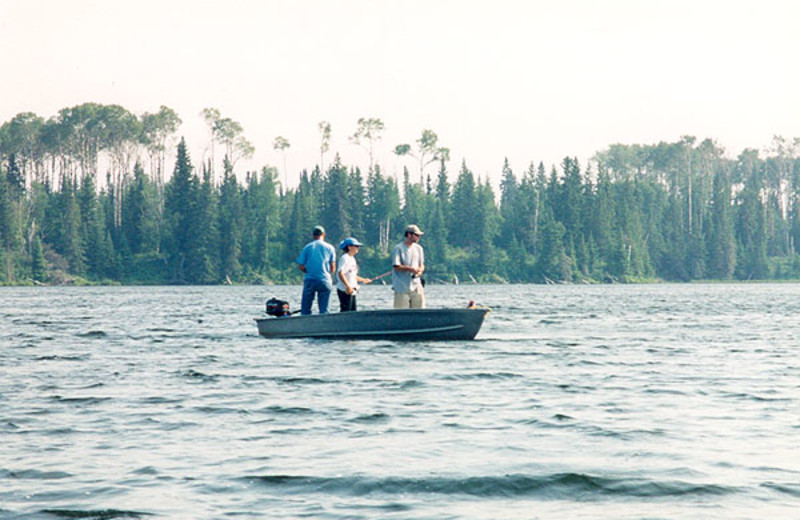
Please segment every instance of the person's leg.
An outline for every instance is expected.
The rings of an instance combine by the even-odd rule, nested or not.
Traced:
[[[426,304],[425,300],[424,289],[420,288],[409,293],[410,299],[410,308],[420,309],[425,308]]]
[[[406,309],[410,308],[410,302],[409,293],[404,293],[394,292],[394,309]]]
[[[314,288],[311,280],[305,280],[303,286],[301,304],[301,315],[311,315],[311,309],[314,297]]]
[[[331,292],[332,288],[330,285],[320,281],[317,291],[318,305],[320,314],[324,314],[328,313],[328,309],[330,297]]]
[[[350,311],[350,296],[345,292],[337,289],[337,296],[339,300],[340,306],[340,312],[345,312]]]

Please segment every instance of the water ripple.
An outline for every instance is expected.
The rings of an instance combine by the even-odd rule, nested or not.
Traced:
[[[800,284],[661,286],[432,286],[426,288],[431,306],[461,306],[477,293],[493,310],[475,342],[271,341],[258,337],[252,318],[263,310],[264,287],[164,287],[0,288],[0,517],[18,519],[97,518],[385,518],[535,518],[663,519],[794,518],[800,505],[797,451],[800,376],[796,340],[800,335]],[[392,295],[387,287],[365,286],[359,297],[363,308],[389,307]],[[297,302],[300,287],[269,287],[270,296]]]
[[[609,478],[583,474],[567,473],[540,476],[514,475],[456,478],[437,477],[431,478],[413,478],[393,477],[387,478],[353,477],[323,477],[280,475],[248,476],[243,478],[258,483],[264,487],[290,493],[318,493],[361,496],[373,494],[390,495],[439,494],[444,495],[462,495],[492,498],[536,497],[550,499],[560,499],[569,498],[585,500],[590,498],[617,497],[655,498],[701,496],[721,496],[740,492],[738,487],[677,481],[654,481],[632,478]]]

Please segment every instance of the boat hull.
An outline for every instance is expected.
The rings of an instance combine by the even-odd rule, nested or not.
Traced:
[[[484,308],[467,308],[465,309],[402,309],[372,310],[319,315],[258,318],[256,320],[260,335],[269,338],[314,338],[337,339],[372,339],[413,341],[428,340],[472,340],[477,334],[489,310]]]

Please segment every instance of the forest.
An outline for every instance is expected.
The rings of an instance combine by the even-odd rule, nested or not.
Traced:
[[[366,243],[358,257],[363,276],[374,276],[389,270],[389,253],[407,223],[416,223],[425,231],[426,277],[430,283],[595,283],[712,280],[779,280],[800,279],[800,140],[776,136],[766,150],[746,149],[732,160],[714,140],[683,136],[678,141],[653,144],[611,144],[583,165],[569,156],[556,166],[533,161],[525,171],[512,171],[507,160],[498,160],[499,192],[487,178],[475,177],[466,160],[454,165],[434,130],[425,129],[414,143],[395,145],[393,152],[408,158],[408,166],[397,176],[386,174],[374,157],[384,126],[378,118],[360,118],[349,141],[369,155],[367,168],[345,164],[330,149],[331,125],[319,123],[319,157],[305,170],[293,173],[297,187],[288,187],[277,166],[263,166],[260,171],[236,172],[236,163],[254,152],[240,124],[210,108],[201,112],[209,128],[209,157],[195,163],[178,131],[182,120],[175,111],[163,105],[158,112],[137,115],[120,106],[87,103],[63,109],[48,119],[25,111],[0,126],[0,285],[298,283],[302,277],[294,261],[317,223],[326,227],[328,240],[334,244],[351,234]],[[291,147],[288,138],[276,137],[272,147],[284,155]]]

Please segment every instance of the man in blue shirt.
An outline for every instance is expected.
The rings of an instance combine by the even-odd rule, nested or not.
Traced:
[[[301,304],[301,315],[310,315],[313,301],[316,293],[318,304],[319,314],[327,314],[332,285],[332,274],[336,269],[335,257],[336,253],[333,246],[324,241],[325,231],[322,226],[316,226],[313,231],[314,240],[306,245],[302,250],[297,260],[301,272],[305,273]]]

